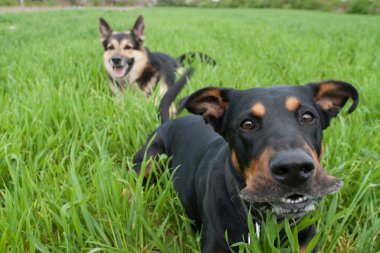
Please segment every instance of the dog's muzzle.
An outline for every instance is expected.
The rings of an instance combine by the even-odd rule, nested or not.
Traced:
[[[113,74],[116,79],[120,79],[124,77],[129,73],[133,66],[134,62],[134,58],[128,58],[124,57],[121,55],[115,54],[117,55],[113,55],[110,59],[110,65],[112,66],[113,70]]]
[[[301,217],[314,210],[316,205],[324,195],[333,193],[339,190],[344,183],[336,178],[328,175],[325,170],[313,161],[312,157],[302,150],[298,149],[297,150],[283,151],[276,153],[270,160],[268,168],[271,177],[264,177],[256,176],[250,184],[254,186],[243,188],[240,192],[240,197],[251,204],[256,203],[266,203],[267,208],[269,208],[280,218],[286,217],[295,218]]]

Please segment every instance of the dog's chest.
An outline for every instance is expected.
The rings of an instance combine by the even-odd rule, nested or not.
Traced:
[[[128,73],[127,78],[128,83],[130,83],[139,82],[139,81],[142,77],[147,75],[148,72],[150,76],[154,76],[153,75],[151,68],[152,68],[149,63],[146,59],[135,59],[135,63],[134,63],[132,68],[130,72]]]

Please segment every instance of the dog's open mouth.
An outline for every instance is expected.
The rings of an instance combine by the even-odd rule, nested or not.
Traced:
[[[278,187],[269,187],[267,183],[262,183],[262,181],[254,181],[252,184],[256,187],[244,187],[239,194],[240,198],[252,205],[261,205],[265,209],[271,209],[276,216],[280,218],[301,218],[311,211],[315,209],[318,202],[326,195],[335,193],[342,187],[343,183],[342,181],[335,177],[327,175],[323,170],[321,173],[308,184],[294,187],[279,184]]]
[[[126,65],[121,67],[115,67],[114,65],[113,70],[113,71],[115,78],[120,79],[127,75],[129,67],[129,64]]]
[[[316,199],[305,195],[299,194],[293,194],[286,197],[282,198],[281,198],[277,201],[271,204],[272,206],[272,210],[277,216],[282,217],[297,218],[303,216],[309,212],[315,209],[315,205]]]
[[[112,63],[112,61],[110,61],[113,71],[113,77],[116,79],[121,79],[125,77],[130,71],[132,68],[134,64],[134,59],[132,58],[125,58],[121,60],[121,62],[116,63]]]

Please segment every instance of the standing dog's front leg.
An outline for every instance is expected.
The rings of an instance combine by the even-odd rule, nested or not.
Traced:
[[[112,94],[116,99],[121,101],[123,99],[124,93],[124,88],[123,86],[119,86],[118,83],[111,78],[109,80],[109,87]]]

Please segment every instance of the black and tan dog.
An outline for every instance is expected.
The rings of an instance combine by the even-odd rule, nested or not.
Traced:
[[[343,183],[335,177],[329,176],[320,163],[323,153],[323,130],[328,127],[331,119],[336,116],[349,98],[354,99],[349,111],[351,113],[357,106],[359,98],[357,90],[350,84],[339,81],[327,81],[319,83],[311,83],[300,86],[277,86],[269,88],[255,88],[244,90],[211,87],[202,89],[189,96],[184,104],[188,111],[202,116],[190,115],[165,123],[155,130],[146,144],[134,157],[135,171],[140,171],[144,157],[156,159],[159,154],[172,155],[171,166],[176,169],[174,173],[174,186],[189,217],[194,220],[196,227],[202,231],[201,252],[230,252],[230,245],[248,239],[247,210],[251,210],[255,222],[260,223],[260,210],[270,209],[278,218],[291,217],[298,221],[314,208],[317,202],[322,196],[338,191]],[[302,253],[316,232],[313,225],[298,233]],[[226,231],[228,238],[228,245],[225,239]],[[152,162],[145,169],[150,170]]]
[[[161,97],[170,89],[175,85],[182,86],[176,89],[180,90],[187,80],[193,73],[193,68],[187,69],[176,83],[175,81],[176,77],[176,73],[181,73],[184,69],[182,63],[190,58],[198,57],[210,64],[215,65],[215,60],[205,54],[194,52],[182,55],[177,59],[160,52],[151,52],[148,48],[144,47],[145,31],[145,24],[143,16],[140,15],[135,22],[131,30],[127,32],[115,32],[107,22],[103,18],[99,18],[99,28],[101,39],[104,49],[103,59],[105,68],[109,77],[109,86],[113,95],[118,96],[122,96],[127,86],[140,89],[148,98],[155,87],[159,82],[159,94]],[[161,117],[164,116],[163,122],[168,119],[167,113],[161,111]]]

